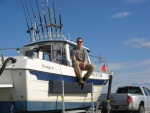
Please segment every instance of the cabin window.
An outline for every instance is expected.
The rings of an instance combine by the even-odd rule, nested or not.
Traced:
[[[44,45],[46,46],[41,46],[40,49],[39,55],[40,55],[39,58],[41,55],[40,54],[40,52],[42,52],[42,57],[41,57],[42,59],[47,61],[51,61],[52,57],[51,50],[51,45]]]
[[[43,60],[50,61],[51,61],[51,58],[49,54],[43,53]]]
[[[67,65],[67,62],[65,48],[65,44],[63,43],[57,43],[59,44],[54,44],[53,47],[53,57],[52,62],[59,63],[57,64]]]
[[[38,54],[38,58],[48,61],[54,62],[60,64],[64,65],[68,65],[68,61],[66,57],[66,51],[65,44],[63,43],[58,43],[60,42],[56,43],[52,43],[48,45],[44,45],[43,47],[43,44],[40,48],[39,46],[40,50]]]
[[[33,57],[34,56],[34,52],[31,50],[27,51],[25,51],[24,55],[28,57]]]

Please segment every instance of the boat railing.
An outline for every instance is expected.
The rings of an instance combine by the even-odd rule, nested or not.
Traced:
[[[53,38],[50,34],[49,36],[46,36],[42,37],[41,35],[41,38],[37,37],[38,38],[32,38],[32,41],[29,43],[41,42],[39,41],[44,41],[57,40],[66,40],[66,37],[63,35],[53,35]]]
[[[108,62],[106,58],[100,57],[89,55],[90,63],[94,65],[95,67],[95,71],[104,73],[108,73]]]

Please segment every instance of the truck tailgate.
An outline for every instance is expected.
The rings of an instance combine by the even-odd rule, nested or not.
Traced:
[[[118,106],[122,105],[125,106],[123,105],[128,105],[127,99],[128,95],[129,94],[120,94],[112,93],[110,96],[110,104],[111,106],[115,106],[120,105]],[[107,95],[106,94],[102,94],[100,100],[102,102],[106,101],[107,97]]]
[[[120,106],[123,105],[128,105],[127,99],[128,95],[126,94],[112,94],[110,97],[110,104],[111,106],[116,105],[114,106],[118,105]]]

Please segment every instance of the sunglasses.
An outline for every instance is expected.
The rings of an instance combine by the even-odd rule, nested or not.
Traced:
[[[77,43],[82,43],[82,41],[77,41]]]

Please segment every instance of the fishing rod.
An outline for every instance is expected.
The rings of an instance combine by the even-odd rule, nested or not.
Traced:
[[[25,10],[24,3],[23,5],[23,0],[21,0],[22,5],[25,17],[27,25],[28,28],[27,33],[29,33],[31,41],[32,43],[32,36],[30,30],[30,28],[27,16]]]
[[[26,9],[27,9],[27,11],[30,21],[32,28],[31,26],[30,30],[34,30],[33,32],[36,39],[36,34],[34,29],[33,25],[29,11],[27,5],[26,0],[24,0]]]
[[[38,1],[36,0],[37,7],[39,15],[40,23],[40,25],[42,30],[43,38],[45,37],[44,34],[44,29],[42,24],[42,20],[39,8]]]
[[[46,25],[47,37],[49,37],[48,30],[47,24],[48,26],[46,19],[46,17],[44,7],[43,1],[41,0],[42,8],[43,15],[45,24]]]
[[[53,1],[53,6],[54,18],[54,24],[56,25],[52,25],[55,27],[56,35],[56,39],[57,37],[57,27],[55,14],[54,1],[54,0]]]
[[[36,16],[34,12],[33,7],[31,1],[32,0],[28,0],[30,1],[30,4],[34,18],[36,27],[38,29],[35,29],[36,33],[37,34],[38,34],[40,40],[40,35],[39,31],[40,31],[37,24]]]
[[[48,27],[50,27],[51,31],[52,39],[54,36],[53,35],[53,31],[52,24],[51,15],[48,3],[48,0],[47,0],[46,4],[47,2],[47,10],[49,17],[49,23]]]
[[[61,17],[60,8],[60,0],[59,1],[59,17],[60,27],[59,25],[60,31],[60,38],[62,38],[62,26],[63,26],[61,21]]]
[[[34,29],[32,25],[33,25],[29,11],[26,3],[26,0],[24,0],[25,6],[27,10],[27,11],[30,21],[32,27],[29,29],[33,30]]]

